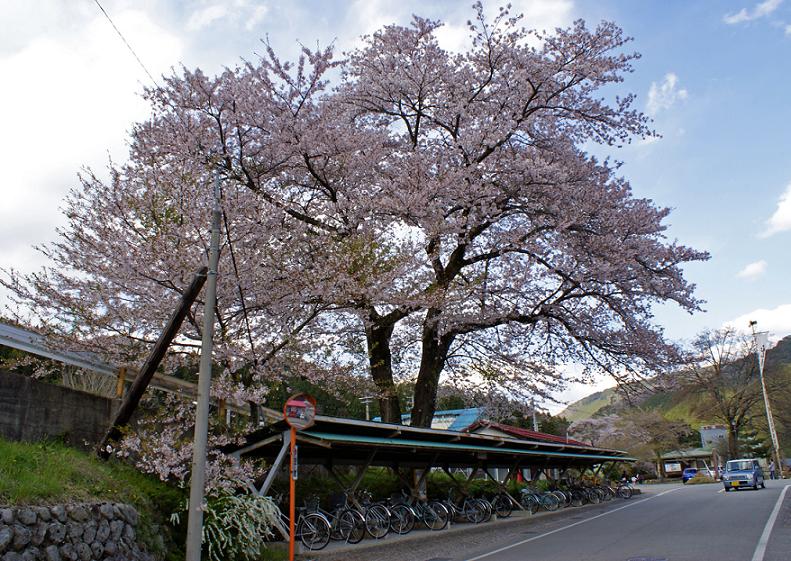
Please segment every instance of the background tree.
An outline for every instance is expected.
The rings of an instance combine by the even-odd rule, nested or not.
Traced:
[[[224,238],[218,305],[218,360],[223,368],[214,393],[255,403],[266,398],[267,386],[292,358],[313,378],[365,368],[376,387],[384,421],[400,422],[397,380],[415,378],[412,425],[430,426],[443,374],[450,383],[518,396],[545,396],[571,378],[585,380],[598,370],[625,381],[676,362],[679,354],[652,321],[651,306],[669,300],[691,312],[699,308],[680,266],[708,256],[664,238],[666,210],[635,196],[612,162],[596,160],[583,149],[590,142],[612,147],[652,134],[646,118],[632,108],[633,95],[606,101],[601,90],[622,81],[638,54],[623,52],[628,40],[616,25],[604,22],[591,31],[581,21],[548,35],[526,30],[504,9],[490,22],[478,3],[468,50],[452,54],[440,48],[434,35],[440,23],[416,17],[410,27],[385,26],[340,62],[330,50],[305,50],[295,65],[281,61],[270,48],[262,59],[209,78],[197,69],[167,78],[164,88],[148,91],[153,116],[133,129],[129,162],[111,167],[112,179],[107,185],[88,172],[65,205],[69,222],[59,241],[44,249],[53,264],[37,275],[7,275],[2,283],[59,336],[134,359],[150,343],[192,271],[206,259],[211,177],[218,171],[223,179]],[[200,302],[190,316],[178,348],[188,355],[200,339]],[[584,366],[576,378],[563,367],[571,362]],[[329,75],[341,76],[330,89]]]
[[[759,374],[751,340],[734,329],[729,327],[723,329],[706,331],[700,334],[693,343],[692,363],[686,371],[686,383],[700,395],[697,405],[697,410],[703,417],[721,422],[728,427],[728,458],[739,457],[739,439],[741,431],[749,424],[755,407],[762,402]]]

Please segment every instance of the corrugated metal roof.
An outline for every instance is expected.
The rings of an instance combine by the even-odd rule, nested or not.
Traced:
[[[391,447],[399,447],[454,450],[473,452],[491,452],[499,454],[512,454],[543,457],[570,458],[580,458],[598,460],[610,460],[617,459],[621,461],[634,461],[636,458],[626,457],[614,457],[610,455],[582,454],[567,452],[560,452],[541,450],[531,450],[502,446],[498,447],[472,443],[455,443],[417,440],[411,439],[378,437],[370,436],[330,433],[307,430],[297,434],[302,435],[332,442],[379,445]]]

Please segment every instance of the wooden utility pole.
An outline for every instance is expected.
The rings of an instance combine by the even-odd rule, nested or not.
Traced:
[[[190,285],[182,295],[179,304],[166,325],[143,366],[137,375],[121,405],[107,433],[98,446],[96,452],[102,459],[107,459],[110,455],[107,447],[121,436],[121,428],[128,424],[132,416],[162,360],[165,356],[168,348],[178,332],[183,321],[206,281],[208,268],[204,266],[195,274]]]

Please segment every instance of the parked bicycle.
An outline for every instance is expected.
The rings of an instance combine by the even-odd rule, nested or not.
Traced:
[[[321,508],[320,504],[319,497],[314,495],[309,498],[306,502],[306,509],[308,513],[318,513],[324,515],[326,519],[330,522],[331,531],[330,536],[332,540],[343,541],[347,543],[354,544],[359,543],[365,537],[366,527],[365,520],[362,514],[355,509],[348,506],[348,504],[340,505],[332,511],[328,511]]]

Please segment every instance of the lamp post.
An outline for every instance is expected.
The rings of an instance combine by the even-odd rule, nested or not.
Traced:
[[[757,321],[750,321],[749,325],[752,331],[759,367],[759,372],[766,412],[767,420],[773,447],[774,457],[777,472],[783,477],[783,466],[778,436],[776,431],[764,376],[765,356],[769,345],[768,340],[768,332],[756,332]]]

